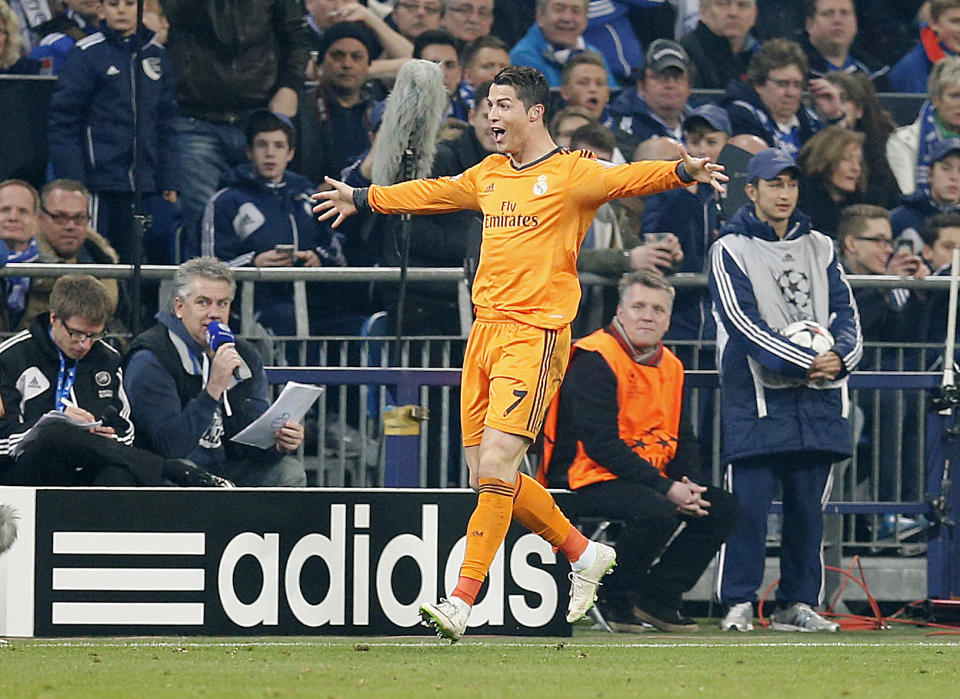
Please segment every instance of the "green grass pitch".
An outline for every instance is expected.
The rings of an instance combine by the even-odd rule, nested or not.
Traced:
[[[0,648],[0,697],[424,697],[658,697],[687,696],[740,697],[951,697],[960,691],[960,635],[928,636],[929,630],[901,626],[887,631],[860,631],[835,634],[789,634],[761,631],[748,634],[714,632],[716,620],[706,620],[700,634],[681,636],[655,633],[610,635],[591,630],[585,621],[578,624],[571,639],[468,636],[456,646],[427,636],[398,638],[268,638],[12,639]]]

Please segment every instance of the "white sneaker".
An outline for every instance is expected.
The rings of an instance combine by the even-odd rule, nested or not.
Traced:
[[[720,628],[724,631],[735,630],[743,632],[747,632],[752,631],[754,627],[752,623],[753,611],[752,603],[748,601],[736,604],[730,607],[720,624]]]
[[[419,608],[419,612],[423,624],[436,630],[439,636],[444,637],[455,643],[460,640],[466,630],[470,609],[458,605],[451,600],[441,599],[438,604],[423,603]]]
[[[581,571],[570,571],[569,576],[571,583],[568,608],[566,620],[571,623],[583,618],[593,605],[597,596],[597,589],[603,576],[610,573],[616,564],[616,553],[613,547],[596,541],[597,551],[596,559],[593,564]]]
[[[837,632],[841,629],[839,624],[825,619],[807,604],[799,602],[777,609],[770,616],[770,629],[780,631],[823,632]]]

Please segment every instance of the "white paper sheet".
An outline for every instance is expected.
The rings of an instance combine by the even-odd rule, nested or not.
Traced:
[[[33,425],[20,442],[15,445],[11,450],[11,455],[15,457],[19,456],[22,452],[25,444],[38,438],[39,434],[39,428],[44,425],[58,422],[62,422],[77,428],[78,429],[89,430],[100,426],[102,421],[84,422],[78,421],[61,412],[51,410],[40,417],[38,421]]]
[[[288,421],[301,422],[306,412],[323,393],[324,387],[290,381],[284,387],[276,401],[256,420],[234,436],[230,441],[266,449],[274,445],[274,434]]]

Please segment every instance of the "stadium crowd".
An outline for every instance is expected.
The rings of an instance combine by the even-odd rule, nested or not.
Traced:
[[[845,274],[944,275],[960,232],[960,0],[526,0],[145,0],[138,24],[138,0],[0,0],[0,74],[58,76],[47,115],[47,180],[30,183],[15,175],[0,184],[0,257],[4,262],[105,263],[183,264],[172,307],[157,314],[158,325],[135,339],[122,365],[101,339],[105,330],[123,331],[137,313],[115,280],[94,287],[95,312],[75,304],[57,307],[57,286],[29,277],[3,277],[2,329],[21,333],[0,348],[0,377],[5,414],[0,420],[0,457],[13,463],[15,445],[41,412],[24,417],[25,403],[54,389],[56,408],[88,421],[104,418],[103,392],[112,392],[113,422],[98,435],[161,455],[158,462],[111,457],[109,471],[90,468],[71,475],[78,483],[303,484],[303,472],[288,457],[303,441],[302,425],[281,426],[269,453],[228,454],[227,439],[267,406],[262,364],[251,346],[238,342],[228,357],[206,347],[199,318],[229,323],[234,286],[229,267],[396,266],[400,258],[399,231],[392,218],[364,210],[337,228],[315,218],[311,197],[328,177],[366,188],[374,179],[376,145],[387,96],[402,65],[418,57],[441,65],[445,101],[432,175],[456,175],[495,151],[485,101],[493,78],[509,64],[538,68],[553,89],[545,120],[560,147],[589,150],[613,164],[676,157],[677,144],[746,178],[751,157],[773,148],[791,164],[763,181],[796,171],[798,225],[824,234]],[[581,246],[579,271],[616,281],[625,273],[708,273],[713,244],[749,202],[741,181],[723,197],[703,182],[653,195],[614,200],[601,207]],[[386,308],[390,324],[397,316],[393,286],[258,284],[254,315],[273,336],[297,336],[297,305],[306,304],[310,335],[358,335],[372,314]],[[942,342],[947,321],[943,295],[899,289],[868,290],[855,294],[864,341]],[[410,260],[415,266],[472,267],[479,255],[480,212],[466,211],[415,219]],[[413,335],[459,335],[457,285],[439,282],[408,293],[405,330]],[[710,290],[682,288],[675,295],[664,339],[713,343],[719,335]],[[610,285],[586,288],[574,330],[578,338],[600,330],[621,300]],[[897,124],[877,95],[889,92],[916,94],[922,103],[913,123]],[[26,341],[42,346],[50,365],[11,375],[7,362],[29,363]],[[135,245],[133,210],[153,216],[141,249]],[[93,407],[76,403],[85,377],[101,387]],[[231,373],[242,364],[255,378],[232,394]],[[19,466],[10,478],[27,483],[33,470]],[[883,480],[881,498],[894,496]]]

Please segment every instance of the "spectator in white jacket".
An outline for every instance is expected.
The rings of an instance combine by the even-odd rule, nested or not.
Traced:
[[[960,57],[949,56],[935,64],[928,82],[928,99],[922,106],[916,121],[909,125],[898,128],[889,138],[886,145],[887,159],[902,193],[906,195],[928,187],[931,154],[936,143],[943,139],[960,136]]]

